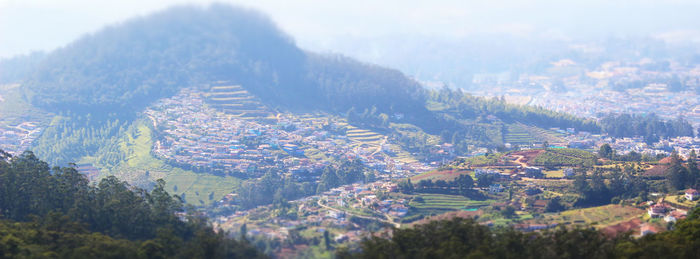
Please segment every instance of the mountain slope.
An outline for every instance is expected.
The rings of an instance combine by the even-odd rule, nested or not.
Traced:
[[[370,107],[374,104],[387,111],[393,108],[407,110],[422,104],[420,85],[397,71],[364,64],[350,59],[317,55],[302,51],[265,16],[250,10],[215,4],[205,8],[184,6],[176,7],[145,17],[133,19],[86,36],[65,47],[50,53],[25,83],[33,104],[46,108],[77,112],[89,110],[93,112],[136,111],[158,98],[170,96],[182,87],[204,85],[217,81],[227,81],[240,85],[269,103],[274,107],[324,109],[344,112],[352,106]]]

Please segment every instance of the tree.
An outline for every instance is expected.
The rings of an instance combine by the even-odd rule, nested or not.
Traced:
[[[247,224],[245,223],[243,223],[240,228],[240,239],[243,240],[247,240],[246,235],[247,237]]]
[[[545,210],[547,212],[557,212],[565,210],[565,207],[561,204],[561,200],[560,197],[555,197],[551,199],[550,199],[546,205]]]
[[[402,181],[399,182],[398,187],[399,191],[403,193],[408,194],[412,193],[414,191],[414,187],[412,183],[411,182],[410,177],[409,179]]]
[[[671,161],[669,167],[666,171],[667,179],[668,182],[671,187],[677,190],[681,190],[685,188],[689,183],[688,181],[690,177],[687,168],[684,167],[681,162],[681,159],[677,152],[673,151],[671,155]]]
[[[515,208],[511,206],[506,206],[501,212],[502,215],[506,218],[513,218],[517,216]]]
[[[325,231],[324,232],[324,242],[326,250],[331,250],[331,242],[328,229]]]
[[[321,193],[335,187],[340,185],[340,180],[337,176],[334,169],[331,167],[327,167],[323,169],[323,173],[317,189],[317,193]]]
[[[496,178],[495,174],[487,173],[486,173],[479,175],[477,178],[477,186],[482,187],[487,187],[494,183],[496,179],[494,178]]]
[[[600,156],[598,157],[611,159],[613,155],[613,151],[610,145],[606,143],[602,145],[601,145],[598,151],[598,154]]]
[[[691,150],[688,157],[687,164],[689,180],[689,184],[693,186],[697,187],[697,181],[700,180],[700,168],[698,168],[697,157],[695,150]]]

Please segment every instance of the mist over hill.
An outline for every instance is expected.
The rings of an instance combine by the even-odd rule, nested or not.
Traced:
[[[106,112],[130,110],[137,111],[156,99],[172,95],[181,87],[199,86],[218,81],[226,81],[241,85],[275,107],[313,109],[327,109],[338,112],[344,112],[351,107],[366,108],[376,105],[384,112],[413,110],[424,105],[421,85],[397,71],[369,65],[347,58],[314,54],[299,49],[291,38],[276,27],[266,16],[251,10],[225,5],[215,4],[208,7],[180,6],[111,26],[93,34],[87,35],[62,48],[50,53],[27,78],[25,84],[34,105],[55,110]]]

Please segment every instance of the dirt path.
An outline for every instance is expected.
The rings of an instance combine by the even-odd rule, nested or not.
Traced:
[[[513,155],[518,158],[514,161],[517,164],[521,165],[523,167],[528,167],[528,164],[524,162],[522,162],[522,159],[526,158],[522,155]]]

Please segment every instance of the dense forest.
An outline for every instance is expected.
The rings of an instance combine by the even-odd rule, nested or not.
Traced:
[[[492,228],[479,224],[473,219],[455,218],[451,220],[434,221],[407,229],[394,229],[391,237],[374,236],[361,242],[359,251],[340,250],[337,254],[338,258],[697,258],[700,248],[700,209],[695,209],[686,220],[679,221],[672,230],[663,233],[647,235],[638,239],[633,237],[630,233],[611,238],[592,228],[582,228],[568,229],[563,227],[540,232],[522,232],[509,228]]]
[[[0,237],[0,258],[32,258],[43,257],[76,258],[252,258],[263,256],[244,240],[229,239],[223,232],[215,232],[205,218],[185,209],[179,197],[170,195],[164,189],[165,183],[161,179],[150,192],[133,187],[113,177],[107,177],[95,185],[90,185],[87,179],[71,167],[52,167],[35,157],[33,153],[26,152],[14,158],[0,150]]]
[[[656,142],[661,138],[684,136],[694,136],[694,131],[692,126],[685,118],[681,117],[674,120],[664,121],[654,113],[647,115],[613,114],[608,114],[600,120],[601,127],[604,132],[613,137],[629,137],[640,136],[644,137],[645,142],[650,143]]]

